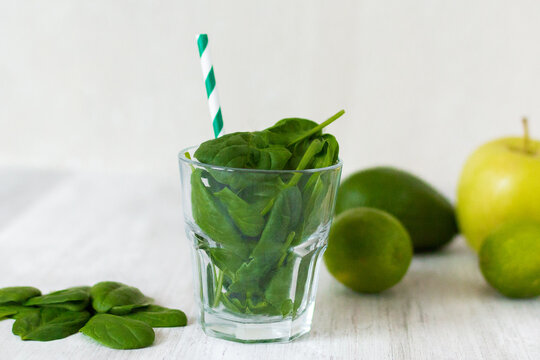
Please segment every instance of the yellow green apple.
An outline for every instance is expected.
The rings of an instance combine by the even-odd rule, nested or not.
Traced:
[[[459,181],[457,193],[457,219],[461,231],[472,248],[478,251],[485,238],[497,227],[507,221],[521,219],[535,220],[540,221],[540,142],[529,138],[526,120],[524,118],[525,137],[511,137],[498,139],[485,144],[476,150],[467,160]]]

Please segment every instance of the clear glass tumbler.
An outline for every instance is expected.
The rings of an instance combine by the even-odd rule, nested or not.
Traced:
[[[290,341],[310,331],[315,302],[320,260],[327,243],[342,166],[341,161],[330,167],[298,171],[294,170],[273,171],[231,168],[203,164],[192,160],[196,146],[184,150],[179,155],[185,228],[192,247],[195,296],[200,308],[200,324],[207,335],[244,343],[261,342],[285,342]]]

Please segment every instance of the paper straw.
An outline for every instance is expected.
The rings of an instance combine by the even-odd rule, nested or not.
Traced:
[[[197,37],[197,42],[203,76],[204,77],[207,96],[211,119],[215,137],[217,138],[220,134],[223,128],[223,122],[218,94],[216,87],[216,84],[213,67],[208,46],[208,38],[207,34],[199,34]]]

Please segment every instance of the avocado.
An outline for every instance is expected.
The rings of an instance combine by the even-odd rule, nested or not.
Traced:
[[[447,199],[431,186],[417,177],[405,171],[389,167],[376,167],[357,172],[345,179],[339,188],[336,204],[336,216],[348,209],[358,207],[371,207],[386,211],[400,220],[409,233],[414,247],[415,252],[433,251],[450,242],[458,232],[454,209],[452,205]]]

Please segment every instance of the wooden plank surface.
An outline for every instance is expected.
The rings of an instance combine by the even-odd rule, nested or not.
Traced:
[[[359,295],[348,290],[332,279],[326,270],[322,268],[312,333],[290,344],[243,345],[206,337],[197,324],[188,244],[183,229],[178,180],[129,175],[71,174],[42,171],[0,169],[0,286],[29,285],[37,286],[44,292],[106,280],[121,281],[137,287],[163,305],[181,308],[188,314],[189,324],[186,328],[156,329],[156,343],[150,348],[128,351],[112,350],[96,344],[80,334],[61,340],[46,343],[23,341],[11,334],[12,320],[0,321],[0,359],[307,359],[540,359],[540,300],[510,300],[500,296],[486,285],[478,269],[475,256],[460,238],[439,254],[416,256],[404,280],[392,289],[380,295]]]

